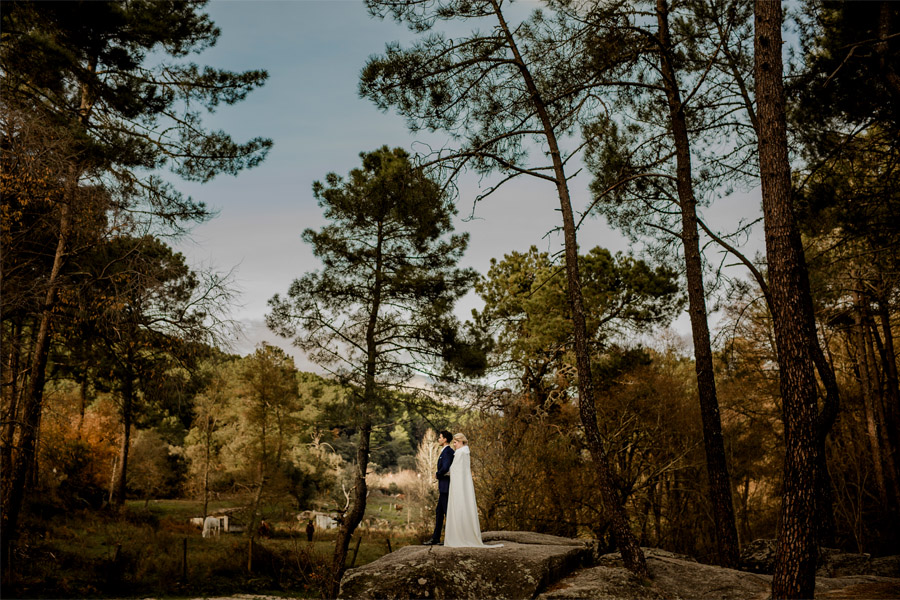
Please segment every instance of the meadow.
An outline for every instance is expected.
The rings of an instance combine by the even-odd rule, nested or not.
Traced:
[[[331,565],[336,530],[316,530],[312,543],[307,540],[306,521],[298,521],[296,508],[275,503],[266,505],[262,513],[271,533],[256,538],[253,547],[252,569],[248,570],[249,537],[246,532],[224,534],[203,539],[200,528],[190,523],[190,518],[202,514],[202,502],[192,500],[129,501],[119,513],[88,510],[64,511],[51,505],[35,505],[27,516],[27,532],[18,550],[20,563],[27,566],[19,576],[4,587],[4,597],[42,598],[55,597],[178,597],[254,593],[295,597],[321,597]],[[384,493],[376,487],[370,494],[365,520],[352,539],[346,566],[361,566],[403,546],[418,543],[428,535],[426,522],[412,517],[430,513],[418,504],[405,503],[404,492]],[[211,501],[209,511],[243,508],[246,498],[239,496]]]

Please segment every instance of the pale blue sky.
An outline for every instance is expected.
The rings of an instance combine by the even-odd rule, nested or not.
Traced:
[[[319,266],[299,237],[303,229],[324,224],[310,185],[332,170],[342,175],[359,164],[358,153],[386,145],[412,149],[422,135],[413,136],[397,114],[383,113],[357,95],[358,74],[370,54],[382,52],[387,41],[412,41],[413,35],[396,23],[369,18],[362,1],[352,0],[213,0],[206,9],[223,32],[217,45],[193,59],[202,64],[235,70],[265,68],[271,75],[267,84],[238,105],[223,108],[206,119],[209,127],[225,129],[240,141],[255,136],[272,137],[275,145],[265,163],[234,178],[225,176],[204,185],[180,183],[178,187],[220,212],[217,218],[196,228],[191,237],[176,244],[194,266],[210,265],[222,272],[235,268],[235,280],[243,294],[232,315],[243,323],[247,338],[234,347],[242,355],[263,339],[286,347],[286,343],[267,331],[262,323],[268,299],[276,293],[284,294],[293,279]],[[470,232],[471,240],[464,264],[485,273],[491,258],[534,245],[555,252],[562,245],[559,236],[544,236],[559,221],[555,188],[547,182],[519,178],[478,206],[475,219],[466,221],[478,183],[466,180],[461,187],[459,230]],[[578,242],[584,249],[599,245],[615,250],[628,251],[626,240],[597,220],[586,221]],[[759,212],[758,196],[733,197],[718,204],[716,212],[729,221]],[[581,175],[570,183],[576,211],[587,204],[588,175]],[[471,293],[456,311],[464,319],[479,302]],[[685,317],[674,326],[680,333],[689,331]],[[313,368],[295,352],[300,368]],[[538,6],[536,2],[521,2],[520,7]]]

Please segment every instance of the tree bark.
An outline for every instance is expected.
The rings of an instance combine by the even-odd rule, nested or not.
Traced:
[[[268,454],[267,435],[268,413],[268,399],[265,390],[259,399],[262,409],[261,413],[260,458],[258,465],[258,484],[251,510],[251,514],[248,529],[248,548],[247,569],[248,573],[252,573],[254,543],[260,523],[258,519],[260,503],[267,478]]]
[[[77,430],[79,439],[82,439],[82,433],[88,400],[89,380],[89,372],[90,362],[87,356],[87,351],[85,355],[82,368],[84,369],[80,375],[80,406],[78,426]]]
[[[886,358],[886,353],[875,325],[868,310],[869,304],[867,299],[863,311],[863,336],[868,359],[869,373],[874,379],[878,393],[872,395],[872,409],[880,448],[882,468],[886,488],[895,506],[900,508],[900,485],[898,481],[896,465],[894,458],[895,453],[888,430],[889,426],[887,421],[885,404],[889,401],[889,390],[886,371],[879,374],[876,366],[878,362],[873,345],[878,347],[878,352],[883,364]],[[886,509],[891,510],[890,505],[886,503]]]
[[[204,521],[208,514],[209,482],[209,477],[211,454],[212,420],[208,415],[205,417],[206,421],[206,434],[204,476],[203,503],[203,513]]]
[[[123,437],[120,448],[119,469],[116,487],[116,492],[114,496],[114,503],[117,508],[121,508],[125,503],[127,487],[127,473],[128,459],[130,447],[130,439],[133,416],[134,391],[132,375],[129,373],[123,382],[122,399],[123,404],[122,409]]]
[[[893,414],[886,415],[890,423],[893,423],[895,431],[900,431],[900,422],[894,421],[893,417],[897,416],[896,408],[900,398],[900,383],[898,383],[897,358],[890,319],[887,292],[882,290],[878,302],[878,313],[884,339],[884,369],[886,376],[886,382],[888,406],[894,409]]]
[[[43,406],[43,391],[46,378],[46,369],[50,346],[50,332],[53,319],[53,310],[56,303],[60,282],[60,273],[64,260],[71,227],[71,203],[61,203],[60,208],[60,222],[57,245],[52,266],[39,325],[32,353],[29,382],[23,399],[22,412],[22,419],[19,448],[16,456],[7,498],[4,498],[2,548],[4,556],[9,557],[17,535],[18,521],[24,497],[28,472],[34,461],[36,448],[37,431]]]
[[[887,507],[887,489],[885,483],[884,464],[875,413],[871,368],[864,330],[865,326],[862,295],[854,290],[853,297],[855,308],[853,315],[854,322],[853,333],[856,363],[859,380],[860,391],[863,402],[867,437],[872,455],[872,462],[875,481],[882,507]]]
[[[900,477],[898,469],[900,465],[900,418],[900,385],[898,385],[897,356],[891,326],[887,292],[885,291],[886,283],[883,282],[878,301],[878,314],[884,338],[884,354],[883,358],[885,378],[884,415],[884,428],[895,471],[895,478]],[[900,495],[898,495],[896,506],[900,507]]]
[[[744,537],[743,539],[747,541],[751,541],[754,539],[749,517],[749,494],[751,479],[748,471],[743,482],[743,488],[741,496],[741,532]]]
[[[701,412],[710,500],[713,510],[720,565],[735,569],[739,563],[739,549],[730,478],[728,471],[716,389],[705,298],[695,198],[692,182],[692,172],[689,141],[685,114],[680,95],[680,90],[672,62],[672,53],[666,0],[657,0],[658,39],[660,54],[660,62],[670,115],[670,124],[676,152],[677,188],[682,224],[681,240],[684,252],[690,317],[695,358],[695,368]]]
[[[785,451],[783,491],[772,593],[774,598],[810,598],[814,597],[816,557],[816,525],[815,520],[818,453],[818,407],[812,343],[816,336],[807,267],[793,210],[787,143],[781,36],[782,10],[780,1],[755,0],[755,55],[756,93],[760,129],[758,139],[766,245],[774,330],[778,359],[784,423]]]
[[[118,455],[114,455],[113,460],[110,476],[107,505],[112,506],[114,499],[116,477],[118,462]]]
[[[248,547],[247,572],[252,574],[253,564],[253,552],[254,544],[260,524],[260,522],[257,517],[262,496],[266,481],[265,468],[266,467],[262,466],[259,481],[251,510],[251,516],[248,534]]]
[[[367,417],[359,432],[359,440],[357,448],[357,461],[356,478],[349,512],[345,515],[339,530],[332,561],[334,574],[329,592],[330,597],[337,597],[340,587],[340,581],[346,569],[346,562],[350,541],[365,512],[367,496],[366,476],[370,446],[372,423]]]
[[[811,342],[812,358],[825,389],[824,403],[818,416],[817,448],[816,493],[816,504],[817,540],[819,545],[833,548],[836,544],[836,533],[837,529],[834,511],[835,498],[833,484],[828,467],[827,440],[837,418],[840,404],[839,391],[832,363],[827,358],[816,337]]]
[[[628,523],[625,511],[616,493],[610,464],[597,423],[594,383],[592,374],[578,262],[578,252],[575,222],[564,168],[554,128],[543,100],[531,74],[518,49],[512,34],[503,16],[498,0],[490,0],[500,27],[506,38],[540,120],[552,161],[563,221],[567,291],[574,331],[576,366],[578,376],[579,410],[588,446],[598,477],[602,502],[616,542],[626,567],[641,577],[650,577],[643,553]]]
[[[9,353],[8,370],[6,374],[8,378],[6,385],[7,389],[6,395],[9,399],[4,416],[5,424],[3,425],[2,442],[0,449],[0,472],[9,473],[12,466],[13,448],[19,409],[19,398],[20,394],[19,381],[20,375],[19,371],[21,356],[21,347],[20,336],[22,335],[23,319],[20,317],[15,319],[7,348]],[[9,481],[3,480],[3,499],[7,498]]]

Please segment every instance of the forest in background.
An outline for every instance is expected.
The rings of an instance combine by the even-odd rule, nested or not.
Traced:
[[[328,224],[302,233],[324,268],[303,275],[270,302],[269,326],[318,364],[328,376],[299,372],[286,352],[268,344],[241,358],[225,350],[233,292],[228,276],[192,267],[167,242],[213,215],[158,172],[198,182],[252,168],[264,160],[272,140],[235,141],[225,132],[205,129],[202,117],[222,104],[249,101],[268,74],[201,67],[184,58],[214,43],[219,33],[198,2],[5,3],[2,26],[2,418],[3,582],[26,596],[190,592],[175,585],[183,565],[175,558],[148,562],[120,548],[139,531],[149,531],[174,556],[178,538],[199,537],[186,518],[237,507],[245,532],[216,558],[228,565],[232,589],[280,588],[333,597],[345,567],[356,562],[362,535],[391,541],[368,558],[425,535],[435,497],[430,478],[435,430],[465,431],[471,443],[482,527],[595,538],[641,573],[640,545],[658,547],[726,566],[739,566],[739,550],[757,538],[779,538],[774,597],[808,597],[817,546],[882,555],[900,553],[900,388],[897,375],[900,97],[900,6],[889,2],[803,3],[786,16],[798,40],[784,70],[766,49],[782,48],[780,3],[704,0],[613,4],[553,1],[516,23],[508,23],[505,2],[368,2],[371,15],[405,22],[422,37],[407,48],[393,42],[365,62],[359,94],[406,119],[412,131],[446,132],[456,146],[423,157],[387,147],[363,151],[358,169],[326,175],[312,188]],[[560,207],[563,252],[517,251],[495,258],[486,274],[457,267],[469,240],[454,231],[458,176],[473,171],[490,181],[479,202],[511,178],[532,177]],[[762,186],[766,255],[742,255],[748,222],[713,231],[703,220],[703,208],[732,192]],[[577,219],[602,217],[633,240],[636,255],[615,254],[578,235]],[[339,527],[309,547],[295,514],[313,509],[336,515]],[[591,206],[573,213],[568,187],[574,157],[591,170]],[[473,288],[484,303],[466,323],[453,316],[454,303]],[[687,309],[693,340],[684,344],[667,327]],[[442,22],[473,23],[471,35],[451,39],[438,31]],[[77,545],[81,528],[103,531],[90,553]],[[94,577],[69,581],[44,570],[51,563]],[[160,517],[162,501],[191,501],[190,508]]]

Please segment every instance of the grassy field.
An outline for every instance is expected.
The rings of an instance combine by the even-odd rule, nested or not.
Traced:
[[[293,597],[319,597],[330,571],[336,530],[317,531],[312,542],[307,541],[304,522],[296,521],[297,511],[288,506],[267,505],[262,515],[269,525],[272,533],[254,543],[252,572],[247,570],[249,537],[243,533],[224,534],[216,538],[202,538],[200,529],[188,523],[190,518],[202,514],[202,503],[186,500],[130,501],[120,514],[86,511],[63,511],[49,507],[37,507],[28,517],[16,561],[25,570],[4,586],[4,597],[58,598],[171,596],[175,597],[245,593],[287,594]],[[366,518],[350,544],[347,566],[359,566],[373,561],[392,550],[421,541],[427,535],[429,514],[397,498],[375,492],[368,498]],[[240,498],[210,503],[210,511],[241,507]]]

